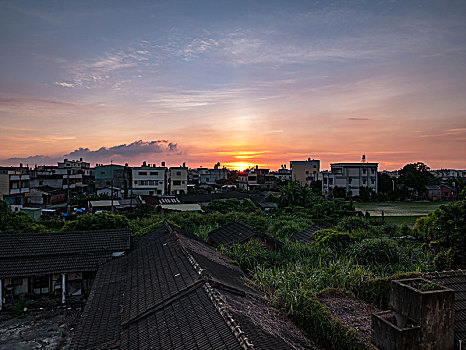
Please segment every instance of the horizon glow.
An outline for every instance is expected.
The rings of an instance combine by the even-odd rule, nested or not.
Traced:
[[[379,169],[400,169],[404,164],[422,161],[432,168],[466,168],[466,3],[462,1],[357,1],[345,3],[338,1],[269,1],[265,2],[179,1],[78,1],[0,1],[0,165],[34,164],[53,164],[64,158],[85,160],[93,163],[128,163],[135,166],[145,162],[177,166],[184,162],[191,167],[211,167],[218,162],[232,169],[245,169],[254,165],[274,169],[293,160],[321,159],[321,169],[328,169],[331,162],[359,162],[363,153],[369,162],[379,162]]]

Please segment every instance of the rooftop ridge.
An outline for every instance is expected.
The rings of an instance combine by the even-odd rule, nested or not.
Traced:
[[[453,277],[466,275],[466,270],[460,269],[456,269],[458,270],[449,270],[439,271],[427,272],[420,275],[423,277],[428,277],[426,278],[432,277],[430,278],[441,277]]]
[[[43,232],[35,233],[31,232],[13,233],[8,233],[2,234],[2,237],[18,237],[20,238],[25,236],[26,235],[30,235],[35,237],[40,236],[54,235],[67,234],[84,234],[94,232],[123,232],[130,231],[130,227],[124,227],[126,228],[110,229],[84,230],[74,231],[70,231],[48,232]]]
[[[202,268],[193,256],[181,245],[182,252],[187,256],[188,260],[199,275],[205,283],[204,282],[203,287],[207,293],[207,294],[217,310],[225,321],[227,325],[230,329],[235,337],[241,345],[243,349],[248,350],[254,350],[255,348],[248,338],[246,334],[228,310],[224,302],[218,292],[217,293],[211,284],[210,279],[211,276],[205,272],[206,270]],[[231,289],[219,282],[214,282],[229,290]],[[171,232],[176,233],[176,230],[171,230]]]
[[[235,337],[238,341],[243,349],[248,350],[254,350],[255,348],[248,338],[245,332],[241,328],[237,321],[233,317],[218,292],[216,292],[212,286],[207,281],[203,287],[207,293],[207,294],[217,310],[225,321],[227,325],[230,329]]]

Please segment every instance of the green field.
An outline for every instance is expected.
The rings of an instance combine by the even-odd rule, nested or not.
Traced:
[[[384,213],[385,221],[388,223],[401,225],[405,223],[411,226],[413,226],[417,218],[427,215],[439,207],[443,203],[437,202],[358,202],[354,204],[356,209],[364,213],[367,211],[371,217],[379,219],[382,215],[382,211]]]

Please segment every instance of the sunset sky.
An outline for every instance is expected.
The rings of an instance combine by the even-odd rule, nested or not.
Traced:
[[[372,162],[380,162],[380,169],[397,169],[409,162],[422,161],[434,168],[466,168],[466,1],[358,1],[174,1],[15,1],[0,1],[0,165],[51,164],[64,157],[74,159],[81,157],[91,162],[140,164],[144,160],[152,164],[166,161],[168,165],[211,166],[218,161],[230,167],[257,164],[275,169],[291,160],[320,159],[325,170],[331,162],[360,160],[362,153]]]

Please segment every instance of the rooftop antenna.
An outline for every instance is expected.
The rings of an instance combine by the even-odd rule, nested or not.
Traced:
[[[366,156],[364,153],[362,156],[362,163],[365,163],[366,161]]]

